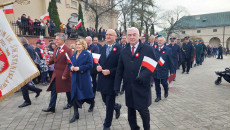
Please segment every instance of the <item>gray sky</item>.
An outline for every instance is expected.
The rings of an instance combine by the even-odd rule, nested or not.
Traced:
[[[191,16],[192,15],[203,14],[210,13],[221,12],[230,11],[230,0],[155,0],[156,4],[162,9],[165,10],[169,10],[173,9],[177,6],[183,6],[187,9]]]

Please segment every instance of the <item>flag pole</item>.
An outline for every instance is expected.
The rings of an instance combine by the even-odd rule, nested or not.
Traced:
[[[0,9],[4,7],[5,6],[13,4],[15,1],[10,1],[12,2],[8,2],[6,3],[0,4]]]
[[[142,67],[143,66],[140,66],[138,74],[138,78],[139,77],[140,71]]]

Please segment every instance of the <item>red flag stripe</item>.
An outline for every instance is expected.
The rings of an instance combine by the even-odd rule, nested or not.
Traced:
[[[154,72],[155,68],[155,67],[150,64],[150,63],[143,61],[141,65],[142,66],[143,66],[147,68],[152,72]]]

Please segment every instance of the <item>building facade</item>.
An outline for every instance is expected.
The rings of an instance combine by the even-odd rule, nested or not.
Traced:
[[[221,12],[219,13],[205,14],[201,15],[185,16],[176,22],[172,32],[171,36],[183,38],[184,36],[188,36],[193,37],[202,38],[205,44],[208,45],[215,45],[222,44],[223,47],[230,47],[230,12]]]
[[[57,5],[59,16],[61,22],[66,25],[73,14],[78,14],[79,2],[82,6],[82,8],[84,19],[84,23],[86,28],[90,27],[94,28],[95,26],[95,16],[90,7],[85,4],[84,2],[77,0],[55,0],[57,1]],[[22,14],[26,14],[26,15],[31,17],[32,19],[33,20],[38,19],[47,12],[50,0],[30,0],[30,4],[21,4],[15,3],[13,4],[14,14],[8,14],[6,15],[8,20],[11,21],[16,21]],[[103,29],[107,29],[111,28],[116,29],[118,26],[118,16],[119,12],[115,10],[111,10],[111,11],[105,13],[100,17],[99,22],[98,29],[103,26]],[[99,5],[103,7],[103,6],[107,6],[109,4],[110,0],[97,0],[97,6]],[[95,2],[94,0],[88,0],[89,4],[91,2]]]

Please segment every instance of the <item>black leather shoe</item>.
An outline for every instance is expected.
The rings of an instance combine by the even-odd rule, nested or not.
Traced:
[[[70,123],[72,123],[79,119],[79,116],[78,109],[74,109],[74,114],[72,118],[69,122]]]
[[[103,130],[110,130],[110,127],[104,127]]]
[[[37,92],[35,98],[36,96],[36,98],[40,96],[41,91],[42,93],[42,88],[38,93]]]
[[[88,112],[92,112],[94,108],[95,104],[95,102],[93,102],[90,106],[88,110]]]
[[[48,109],[44,109],[41,111],[46,112],[50,112],[55,113],[55,108],[46,108]]]
[[[167,98],[168,96],[168,92],[165,92],[164,97]]]
[[[17,107],[21,108],[24,107],[31,105],[31,103],[24,102],[24,103]]]
[[[184,72],[181,73],[184,74]]]
[[[158,97],[155,99],[155,102],[159,102],[161,99],[162,98]]]
[[[68,104],[62,109],[66,110],[64,109],[68,109],[72,107],[72,105]]]
[[[189,74],[189,72],[186,73]]]
[[[117,120],[120,116],[120,113],[121,105],[119,105],[119,107],[116,111],[115,109],[116,113],[116,118]]]

